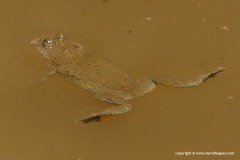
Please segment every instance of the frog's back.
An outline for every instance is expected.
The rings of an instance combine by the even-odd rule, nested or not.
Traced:
[[[84,88],[95,92],[118,91],[125,91],[129,91],[133,89],[133,80],[119,67],[107,60],[89,55],[88,54],[84,54],[80,56],[77,54],[69,53],[67,54],[72,54],[72,56],[68,56],[64,59],[63,63],[59,65],[58,70],[59,72],[63,74],[78,85]]]

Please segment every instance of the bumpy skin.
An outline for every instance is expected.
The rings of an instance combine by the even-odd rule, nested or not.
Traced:
[[[33,40],[31,44],[35,46],[40,54],[48,61],[49,66],[47,71],[43,75],[40,80],[34,83],[40,83],[46,81],[48,77],[56,73],[60,73],[80,87],[87,89],[96,93],[95,97],[100,100],[109,103],[115,104],[115,106],[107,108],[100,112],[94,113],[85,119],[82,120],[83,123],[87,123],[95,121],[99,121],[107,118],[112,115],[124,113],[131,110],[131,105],[128,100],[141,96],[142,96],[151,91],[159,84],[175,87],[191,87],[196,86],[202,83],[207,79],[224,70],[224,67],[219,67],[211,72],[199,75],[186,81],[180,81],[170,76],[160,75],[147,77],[135,80],[128,76],[129,75],[119,67],[107,60],[89,55],[89,54],[84,53],[82,46],[67,39],[64,34],[60,34],[60,35],[45,37]]]

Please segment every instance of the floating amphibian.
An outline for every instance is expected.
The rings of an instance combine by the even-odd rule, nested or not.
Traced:
[[[49,36],[36,39],[31,41],[30,43],[35,46],[39,54],[41,54],[47,61],[49,66],[47,70],[38,82],[42,82],[47,81],[48,77],[56,73],[60,73],[78,86],[93,92],[95,93],[95,97],[100,100],[115,105],[112,107],[106,108],[99,112],[91,114],[90,116],[82,120],[83,123],[87,123],[95,121],[100,121],[108,118],[113,115],[124,113],[130,111],[132,106],[129,100],[142,96],[150,92],[159,85],[163,85],[182,88],[197,86],[209,78],[222,71],[226,68],[222,67],[219,67],[212,71],[207,73],[196,76],[186,81],[181,81],[169,76],[161,75],[145,77],[137,79],[136,80],[132,78],[125,72],[121,68],[107,60],[90,55],[85,53],[81,45],[70,41],[64,34],[58,34],[60,35]]]

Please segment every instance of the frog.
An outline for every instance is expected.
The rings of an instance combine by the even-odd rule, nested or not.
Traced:
[[[180,80],[172,76],[159,74],[135,79],[131,77],[119,66],[106,59],[89,54],[84,51],[83,46],[75,42],[73,42],[63,33],[59,34],[55,34],[44,36],[31,40],[30,43],[41,56],[46,60],[48,67],[39,80],[37,80],[34,84],[42,83],[48,80],[53,74],[59,73],[79,87],[90,91],[94,93],[96,99],[111,104],[111,107],[107,107],[97,112],[95,112],[80,120],[82,123],[86,124],[92,122],[97,122],[109,119],[111,116],[125,113],[130,111],[132,107],[130,100],[143,96],[156,89],[160,85],[181,88],[188,88],[197,86],[203,83],[208,79],[225,70],[225,67],[218,67],[206,73],[200,74],[186,80]]]

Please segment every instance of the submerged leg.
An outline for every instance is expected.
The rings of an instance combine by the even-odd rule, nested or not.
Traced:
[[[159,84],[168,86],[173,87],[185,88],[190,87],[198,86],[199,85],[209,78],[213,77],[218,73],[225,70],[225,68],[223,67],[218,67],[217,69],[207,73],[196,76],[190,79],[185,81],[181,81],[174,78],[173,77],[164,75],[152,76],[151,79],[155,82]]]
[[[56,69],[54,67],[50,66],[44,73],[40,78],[40,79],[37,80],[29,84],[29,86],[30,86],[42,83],[48,80],[48,78],[56,73]]]
[[[94,113],[90,116],[89,117],[82,120],[82,121],[84,124],[95,121],[99,121],[108,119],[111,115],[114,115],[123,113],[127,112],[131,110],[131,106],[132,106],[129,102],[124,99],[110,94],[104,93],[99,93],[101,94],[96,94],[95,97],[100,100],[108,103],[115,104],[117,104],[116,105],[112,107],[106,108],[102,111],[100,112]]]

